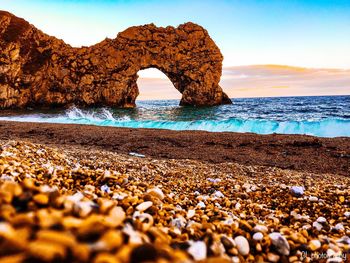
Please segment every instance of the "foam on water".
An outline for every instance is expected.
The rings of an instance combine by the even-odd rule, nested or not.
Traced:
[[[250,132],[261,134],[279,133],[284,134],[304,134],[322,137],[350,136],[350,96],[340,96],[338,97],[318,97],[259,99],[235,99],[233,105],[227,105],[208,108],[178,107],[178,101],[153,101],[141,102],[136,109],[116,109],[102,108],[86,109],[72,108],[66,111],[50,112],[33,112],[28,114],[0,117],[0,120],[31,122],[64,123],[136,128],[149,128],[179,130],[202,130],[216,132]]]

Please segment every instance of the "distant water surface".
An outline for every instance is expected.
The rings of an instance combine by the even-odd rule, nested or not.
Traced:
[[[100,108],[81,109],[74,107],[67,110],[51,111],[33,111],[23,112],[10,116],[0,116],[0,120],[35,122],[62,123],[87,124],[105,126],[140,128],[156,128],[178,130],[202,130],[216,132],[226,131],[235,132],[250,132],[261,134],[279,133],[284,134],[305,134],[324,137],[350,136],[350,96],[322,96],[318,97],[294,97],[233,99],[233,104],[211,107],[181,107],[178,100],[137,101],[137,108],[131,109],[122,109]]]

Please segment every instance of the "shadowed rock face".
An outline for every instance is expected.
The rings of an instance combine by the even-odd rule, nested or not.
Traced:
[[[137,71],[148,68],[156,68],[164,73],[182,94],[181,105],[195,105],[200,106],[225,104],[232,103],[218,84],[220,80],[223,58],[218,48],[205,29],[193,23],[188,23],[181,25],[177,28],[171,27],[161,28],[152,24],[141,26],[131,27],[121,33],[114,39],[107,39],[91,47],[74,48],[60,40],[45,34],[24,20],[16,17],[7,12],[0,11],[0,108],[49,107],[73,105],[92,106],[105,105],[115,107],[134,107],[136,98],[139,92],[137,85]]]

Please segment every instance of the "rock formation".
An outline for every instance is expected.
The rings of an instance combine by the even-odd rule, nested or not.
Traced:
[[[137,85],[138,71],[147,68],[156,68],[164,73],[182,94],[180,105],[195,105],[199,106],[225,104],[232,103],[218,84],[221,76],[223,57],[218,48],[205,29],[193,23],[184,23],[177,28],[171,27],[162,28],[151,24],[141,26],[131,27],[121,33],[114,39],[107,39],[91,47],[74,48],[60,40],[45,34],[24,20],[4,11],[0,11],[0,108],[49,107],[73,105],[92,106],[105,105],[115,107],[134,107],[136,98],[139,94]]]

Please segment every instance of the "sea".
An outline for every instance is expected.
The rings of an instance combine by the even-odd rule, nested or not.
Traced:
[[[179,106],[179,100],[159,100],[137,101],[137,107],[132,109],[116,109],[104,107],[98,108],[83,108],[73,107],[63,110],[37,111],[33,110],[22,112],[9,116],[0,116],[0,120],[28,122],[63,123],[135,128],[145,128],[179,130],[200,130],[212,132],[232,132],[266,134],[303,134],[321,137],[350,137],[350,96],[310,96],[308,97],[248,98],[233,98],[233,105],[224,105],[212,107],[199,107]]]

